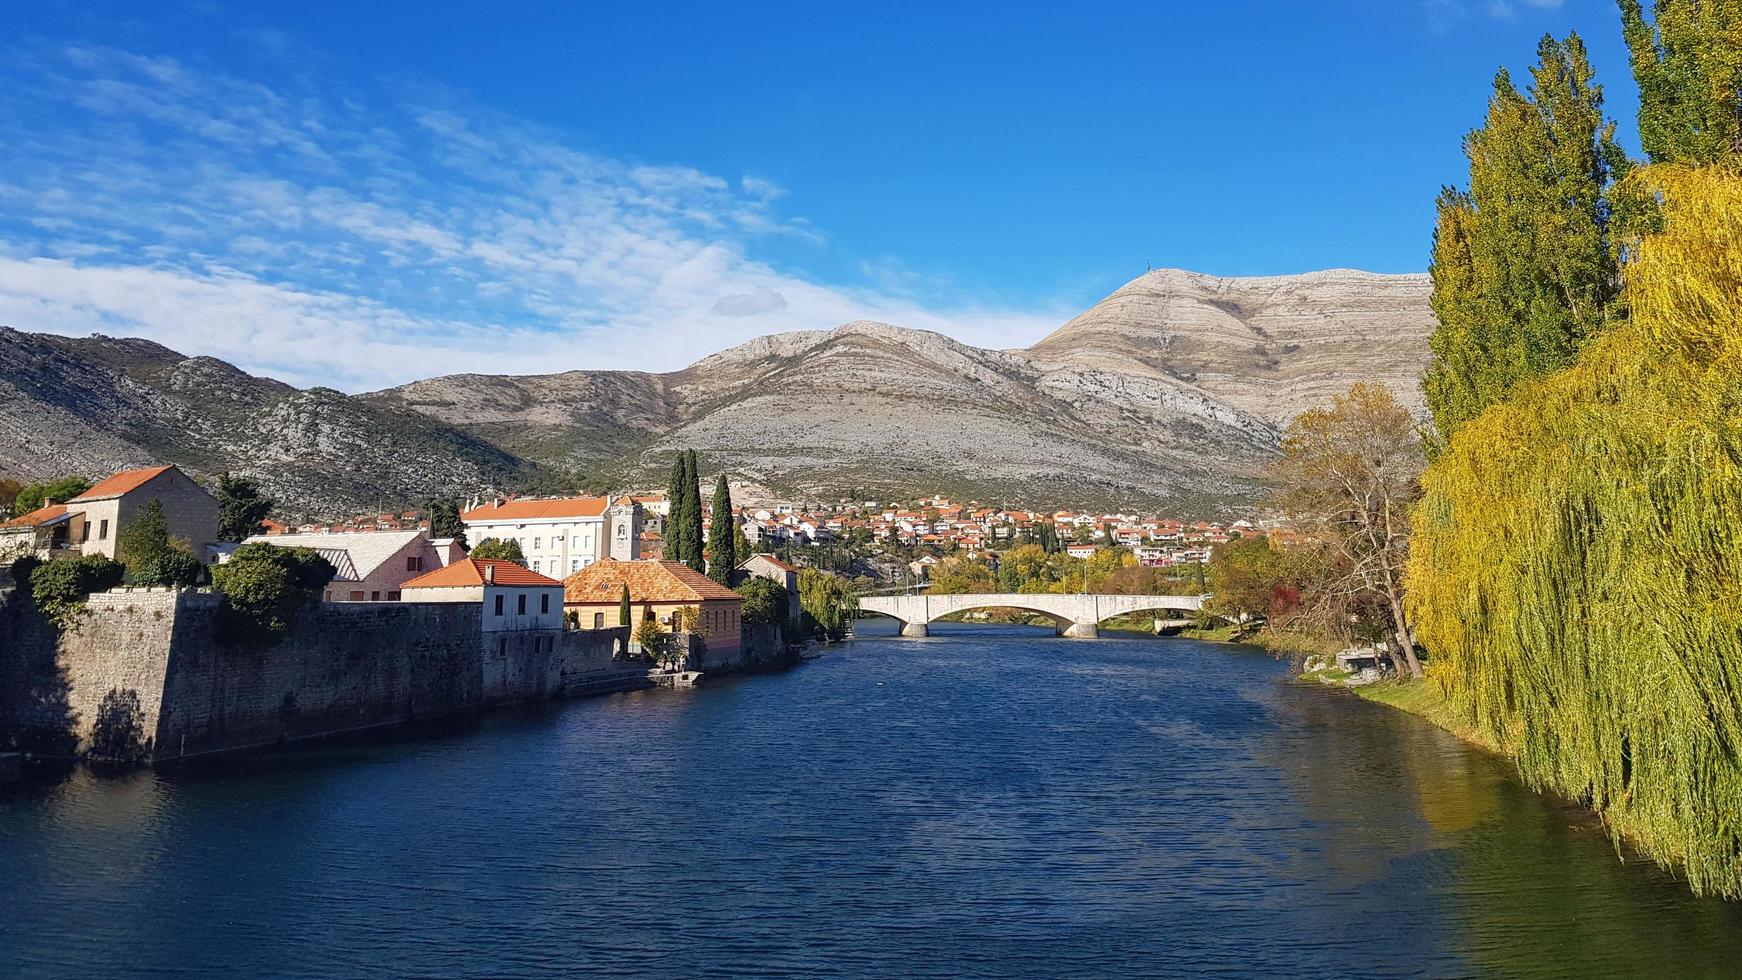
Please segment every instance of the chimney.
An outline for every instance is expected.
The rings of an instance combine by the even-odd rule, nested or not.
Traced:
[[[484,580],[487,585],[493,585],[495,581],[495,565],[487,562],[484,567]]]
[[[51,498],[45,498],[42,504],[44,508],[55,506],[58,502]]]

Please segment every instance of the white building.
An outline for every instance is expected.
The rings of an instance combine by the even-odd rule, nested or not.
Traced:
[[[406,602],[452,602],[481,603],[483,607],[483,630],[486,634],[530,630],[561,630],[564,611],[562,583],[508,561],[468,559],[404,582],[398,595]]]
[[[477,504],[461,513],[469,548],[489,539],[517,541],[531,571],[560,579],[601,559],[638,560],[643,510],[632,498],[499,499]]]
[[[335,568],[336,575],[323,592],[325,601],[396,601],[400,599],[403,583],[442,567],[453,558],[452,550],[440,548],[420,529],[400,531],[369,531],[338,533],[259,535],[248,538],[246,543],[271,545],[276,547],[312,549]]]

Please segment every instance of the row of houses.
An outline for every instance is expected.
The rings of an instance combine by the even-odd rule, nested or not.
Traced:
[[[660,516],[658,499],[609,496],[473,500],[461,512],[465,539],[434,538],[413,512],[381,516],[380,526],[348,529],[294,527],[270,522],[244,543],[313,550],[336,569],[321,598],[327,602],[470,602],[484,604],[485,634],[561,627],[567,622],[584,629],[618,627],[623,590],[628,589],[634,622],[651,619],[670,624],[680,608],[697,609],[697,630],[712,649],[727,653],[740,645],[741,599],[736,592],[678,562],[641,558],[644,513]],[[0,524],[0,557],[30,553],[46,559],[96,554],[114,558],[118,532],[154,501],[161,505],[171,537],[188,542],[203,562],[226,562],[238,545],[218,542],[218,502],[175,465],[115,473],[68,502],[47,501],[43,507]],[[755,574],[781,583],[796,609],[796,570],[771,555],[754,555],[735,570],[735,581]],[[526,564],[470,558],[469,551],[487,539],[518,542]]]
[[[1100,548],[1118,546],[1132,549],[1143,564],[1159,566],[1208,561],[1211,548],[1234,538],[1272,532],[1256,522],[1242,519],[1229,522],[1187,521],[1133,513],[1092,513],[1063,510],[1049,513],[1008,509],[976,503],[957,504],[942,496],[905,504],[884,506],[874,502],[844,502],[833,507],[784,504],[733,512],[747,539],[758,547],[801,547],[825,545],[844,540],[864,540],[944,551],[965,550],[972,556],[987,549],[1035,539],[1046,527],[1073,557],[1090,557]]]

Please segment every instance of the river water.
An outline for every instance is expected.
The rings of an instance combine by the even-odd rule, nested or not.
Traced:
[[[1407,716],[1334,691],[1289,683],[1282,665],[1256,652],[1171,639],[1060,640],[1016,628],[944,627],[928,641],[867,636],[787,673],[509,711],[383,741],[317,748],[188,771],[101,776],[82,771],[0,792],[0,976],[652,976],[1101,977],[1134,976],[1735,976],[1742,967],[1742,906],[1692,898],[1674,879],[1637,859],[1625,862],[1579,810],[1522,789],[1508,767]]]

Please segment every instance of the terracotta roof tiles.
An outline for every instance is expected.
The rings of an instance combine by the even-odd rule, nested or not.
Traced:
[[[68,502],[89,502],[120,497],[137,489],[153,479],[174,468],[168,465],[159,467],[124,471],[112,475],[99,482],[86,491]]]
[[[594,517],[603,516],[609,503],[608,498],[573,498],[508,500],[498,504],[494,502],[461,512],[461,520],[468,522],[489,522]]]
[[[493,581],[488,584],[516,587],[560,587],[562,583],[510,561],[468,558],[404,582],[400,589],[460,587],[476,587],[486,584],[486,569],[492,570]]]
[[[659,560],[617,561],[608,559],[597,562],[572,574],[565,579],[565,604],[614,604],[619,602],[623,586],[628,585],[632,602],[697,602],[705,600],[742,600],[737,593],[680,562]]]
[[[56,523],[60,520],[65,519],[68,513],[66,506],[59,504],[40,508],[0,524],[0,530],[11,530],[29,527],[36,527]]]

